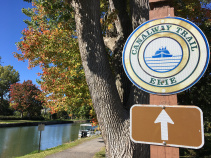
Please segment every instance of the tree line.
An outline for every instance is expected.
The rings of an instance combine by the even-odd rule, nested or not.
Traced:
[[[24,118],[38,119],[43,118],[40,116],[49,116],[45,118],[54,118],[52,119],[59,118],[71,118],[75,117],[80,118],[89,118],[89,112],[90,108],[88,107],[81,106],[74,109],[69,113],[64,110],[62,110],[54,112],[50,110],[46,110],[50,112],[48,113],[50,114],[46,114],[45,101],[43,98],[43,92],[34,84],[33,84],[31,80],[23,81],[23,83],[20,83],[19,74],[11,65],[5,66],[0,65],[0,115],[7,116],[11,116],[20,113],[21,118],[26,117]],[[44,113],[45,114],[41,115],[41,112],[42,108]]]

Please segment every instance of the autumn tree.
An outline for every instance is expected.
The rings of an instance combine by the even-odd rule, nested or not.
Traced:
[[[10,106],[16,110],[21,112],[21,113],[23,117],[23,112],[27,112],[29,117],[38,116],[40,116],[42,107],[42,102],[44,102],[39,99],[39,94],[40,96],[41,92],[36,85],[32,84],[32,82],[31,80],[27,80],[22,83],[15,83],[10,86]]]
[[[31,18],[31,20],[26,20],[28,28],[23,30],[23,41],[17,43],[17,47],[21,50],[22,54],[14,53],[15,57],[21,60],[29,60],[29,68],[32,68],[38,65],[42,68],[42,73],[37,74],[41,76],[41,80],[38,82],[41,86],[42,92],[42,99],[45,100],[45,106],[51,108],[51,114],[56,113],[63,110],[67,111],[70,115],[73,111],[73,109],[81,109],[81,107],[86,106],[91,110],[91,101],[86,82],[84,73],[81,62],[77,40],[76,38],[74,18],[72,8],[66,3],[58,1],[35,1],[33,4],[34,8],[30,9],[23,9],[22,12]],[[82,117],[87,115],[88,109],[86,112]]]

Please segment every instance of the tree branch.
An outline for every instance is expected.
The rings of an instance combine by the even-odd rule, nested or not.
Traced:
[[[118,40],[118,37],[103,37],[104,42],[105,46],[111,50],[113,52],[114,51],[117,44],[116,44]]]

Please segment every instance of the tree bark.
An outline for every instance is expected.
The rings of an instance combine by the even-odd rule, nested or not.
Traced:
[[[129,107],[127,103],[128,103],[130,88],[132,84],[129,80],[124,71],[122,63],[122,53],[124,45],[128,37],[132,31],[131,22],[131,21],[128,14],[126,10],[127,6],[127,1],[125,0],[120,1],[118,0],[109,0],[110,8],[112,10],[117,10],[118,13],[117,18],[115,21],[115,26],[117,31],[117,35],[115,45],[113,48],[112,53],[113,51],[112,63],[111,63],[115,73],[115,81],[119,96],[120,96],[121,102],[124,105],[122,106],[128,110],[129,110],[130,106]]]
[[[135,29],[141,24],[149,19],[149,0],[131,0],[130,2],[131,7],[132,23],[133,30]]]
[[[130,128],[129,111],[123,107],[123,102],[120,97],[115,83],[115,79],[110,68],[109,62],[107,56],[103,39],[100,22],[100,1],[92,0],[73,0],[72,4],[75,10],[76,29],[78,37],[80,51],[83,67],[85,71],[86,80],[89,87],[90,92],[92,99],[93,104],[101,130],[102,130],[102,135],[106,145],[106,149],[107,157],[130,158],[134,157],[143,158],[149,157],[149,146],[138,144],[133,143],[130,139]],[[118,63],[121,59],[120,53],[118,50]],[[123,45],[125,43],[119,42]],[[118,31],[122,33],[122,30]]]
[[[132,26],[133,30],[135,29],[144,22],[148,20],[149,20],[149,0],[131,0],[130,3],[130,9],[132,18]],[[128,102],[129,105],[140,104],[149,104],[149,94],[137,88],[136,86],[132,85],[130,89],[129,99]]]

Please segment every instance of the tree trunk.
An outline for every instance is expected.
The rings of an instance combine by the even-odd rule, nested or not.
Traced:
[[[111,63],[114,71],[115,77],[115,81],[118,92],[120,98],[124,108],[128,110],[129,110],[128,101],[129,96],[130,88],[132,84],[129,80],[124,71],[122,63],[122,53],[124,45],[128,37],[132,31],[131,22],[128,14],[126,10],[127,6],[127,4],[126,0],[118,1],[120,0],[109,0],[110,8],[112,10],[116,10],[118,11],[117,20],[115,20],[115,25],[117,32],[115,44],[112,51],[113,53],[112,61]]]
[[[102,34],[100,22],[100,1],[96,0],[74,0],[72,3],[75,9],[75,13],[76,29],[78,37],[79,45],[81,56],[82,61],[85,72],[87,84],[88,84],[93,104],[102,133],[103,138],[105,142],[106,146],[107,157],[127,158],[134,157],[141,158],[145,158],[149,157],[149,145],[134,144],[130,139],[130,133],[129,128],[130,124],[129,115],[129,111],[124,108],[115,84],[115,79],[110,68],[109,62],[107,56],[103,39]]]
[[[149,20],[149,0],[130,0],[130,9],[132,18],[132,26],[133,30],[135,29],[144,22],[148,20]],[[140,104],[149,104],[149,94],[137,88],[136,86],[132,85],[130,89],[130,92],[128,102],[129,105]]]
[[[149,0],[131,0],[130,2],[131,7],[132,23],[133,30],[135,29],[141,24],[149,19]]]

